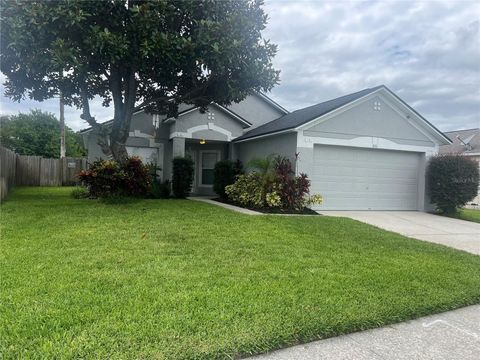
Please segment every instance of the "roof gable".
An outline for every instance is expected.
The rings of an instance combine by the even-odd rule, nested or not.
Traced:
[[[268,134],[275,133],[295,128],[323,115],[324,115],[340,107],[371,93],[381,87],[376,87],[367,89],[314,105],[294,111],[279,118],[249,131],[236,140],[242,140]]]
[[[447,144],[451,141],[444,134],[425,119],[384,85],[366,89],[305,108],[295,111],[259,127],[247,132],[234,141],[242,141],[261,136],[267,136],[278,133],[289,131],[294,131],[300,129],[304,129],[315,122],[341,111],[350,106],[352,106],[360,101],[377,93],[381,93],[387,97],[399,107],[401,107],[408,119],[415,118],[426,130],[432,136],[436,138],[439,143]]]
[[[305,136],[336,137],[344,138],[373,137],[386,139],[401,144],[407,144],[421,146],[434,146],[438,141],[415,121],[411,118],[407,118],[403,112],[393,103],[379,93],[375,93],[350,106],[345,107],[342,111],[337,112],[333,112],[331,116],[326,116],[300,127]]]

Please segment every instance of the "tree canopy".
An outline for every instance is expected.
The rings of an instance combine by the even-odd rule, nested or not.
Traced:
[[[144,107],[148,112],[176,116],[179,104],[186,103],[205,108],[212,102],[224,105],[240,101],[255,91],[268,91],[278,82],[279,72],[274,69],[271,62],[276,52],[276,46],[263,38],[261,34],[267,23],[267,17],[262,8],[263,0],[237,0],[233,1],[215,0],[191,1],[169,0],[119,0],[97,1],[65,0],[51,1],[1,0],[1,70],[6,76],[6,95],[20,102],[26,96],[39,101],[53,97],[61,90],[67,105],[73,105],[82,110],[82,118],[101,134],[99,143],[105,153],[111,153],[118,161],[126,156],[125,143],[128,136],[131,118],[136,107]],[[106,107],[113,102],[114,116],[112,130],[101,127],[90,112],[89,101],[99,95]]]
[[[32,110],[29,114],[21,113],[17,115],[0,117],[0,141],[2,145],[22,155],[38,155],[47,158],[59,158],[60,154],[60,124],[54,114],[37,110]],[[66,152],[67,156],[76,157],[80,157],[86,154],[79,134],[67,127],[65,130]]]

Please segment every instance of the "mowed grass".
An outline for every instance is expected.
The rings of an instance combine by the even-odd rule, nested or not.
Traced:
[[[452,217],[464,220],[469,221],[480,223],[480,209],[469,209],[466,208],[458,210],[458,212],[450,216]]]
[[[93,358],[212,359],[244,356],[298,343],[379,326],[480,302],[480,257],[433,244],[414,240],[345,218],[319,217],[247,216],[203,203],[185,200],[142,200],[116,204],[107,204],[92,200],[76,200],[69,197],[70,188],[17,188],[1,207],[0,278],[0,358]]]

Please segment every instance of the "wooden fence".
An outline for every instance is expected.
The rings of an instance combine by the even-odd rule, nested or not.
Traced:
[[[37,156],[19,155],[8,149],[0,147],[0,201],[4,198],[12,186],[53,186],[72,185],[78,183],[77,173],[87,168],[87,162],[85,158],[73,158],[69,157],[62,159],[48,159]]]

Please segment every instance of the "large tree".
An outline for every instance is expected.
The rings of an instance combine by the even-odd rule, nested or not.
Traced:
[[[0,116],[0,144],[22,155],[37,155],[49,158],[58,158],[60,155],[60,123],[54,114],[37,110],[33,110],[29,113],[21,113],[17,115],[5,116]],[[66,155],[74,157],[80,157],[86,154],[80,135],[66,126],[65,131]]]
[[[19,102],[26,96],[39,101],[53,97],[62,91],[66,105],[73,105],[82,110],[82,118],[101,134],[99,143],[105,153],[111,153],[119,162],[126,157],[125,145],[133,112],[136,107],[144,107],[148,112],[177,116],[179,103],[187,103],[206,108],[212,101],[224,105],[239,101],[255,91],[269,91],[278,81],[278,73],[271,64],[277,46],[262,38],[261,31],[265,28],[267,17],[262,8],[263,0],[119,0],[97,1],[63,0],[51,1],[1,0],[1,70],[6,76],[6,95]],[[114,119],[111,129],[102,127],[90,112],[89,102],[96,96],[101,96],[106,107],[113,103]]]

